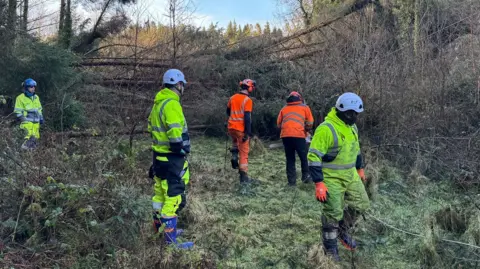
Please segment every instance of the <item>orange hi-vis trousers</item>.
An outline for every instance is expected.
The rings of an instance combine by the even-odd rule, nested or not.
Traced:
[[[232,149],[238,149],[239,151],[239,170],[241,171],[248,172],[248,163],[249,143],[249,138],[247,141],[243,142],[242,140],[244,136],[244,132],[232,129],[228,129],[228,133],[232,138]]]

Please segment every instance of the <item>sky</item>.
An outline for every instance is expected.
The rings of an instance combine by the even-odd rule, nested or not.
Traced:
[[[248,23],[252,24],[259,23],[263,26],[267,21],[273,25],[282,25],[281,21],[275,18],[280,10],[278,6],[278,0],[194,0],[193,15],[193,24],[207,27],[212,23],[218,23],[218,26],[226,28],[229,21],[235,20],[237,24],[244,25]],[[164,15],[168,5],[168,0],[138,0],[137,6],[140,9],[148,8],[141,17],[147,17],[159,22],[166,19]]]
[[[283,13],[282,5],[277,4],[282,0],[189,0],[193,2],[191,8],[191,19],[188,23],[201,27],[203,26],[208,27],[211,23],[218,24],[218,27],[226,29],[229,22],[235,20],[240,25],[260,23],[263,27],[268,21],[272,27],[276,26],[280,28],[284,27],[284,22],[278,14]],[[31,27],[38,27],[38,35],[47,34],[56,32],[58,20],[58,13],[60,0],[33,0],[29,16],[33,22]],[[140,23],[149,20],[162,23],[168,23],[168,19],[165,15],[168,9],[168,0],[137,0],[136,4],[125,7],[127,13],[131,18],[133,23],[138,19]],[[78,4],[75,11],[76,15],[80,16],[80,21],[90,17],[93,23],[99,14],[99,10],[87,10]]]

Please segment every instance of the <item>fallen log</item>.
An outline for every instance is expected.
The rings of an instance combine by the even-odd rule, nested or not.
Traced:
[[[111,135],[134,135],[149,134],[149,132],[145,129],[146,130],[142,129],[141,130],[137,130],[129,131],[128,130],[116,132],[98,132],[94,130],[90,131],[85,131],[77,132],[73,131],[63,132],[58,132],[52,133],[50,134],[58,137],[63,136],[68,138],[89,137],[103,137]],[[189,126],[188,129],[193,131],[198,130],[202,130],[215,127],[217,126],[213,125],[195,125],[193,126]]]

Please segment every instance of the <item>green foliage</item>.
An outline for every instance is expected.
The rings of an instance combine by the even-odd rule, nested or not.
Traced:
[[[83,80],[83,75],[73,68],[79,59],[70,52],[53,45],[19,37],[18,44],[13,50],[12,54],[3,56],[0,71],[0,91],[15,100],[16,96],[23,92],[22,83],[26,78],[33,78],[38,83],[37,93],[40,97],[42,103],[47,124],[59,130],[60,125],[59,121],[64,121],[64,129],[67,129],[76,124],[81,124],[83,115],[81,104],[74,100],[72,96],[79,82]],[[58,117],[62,115],[65,117]]]
[[[61,131],[72,129],[75,125],[77,127],[82,127],[85,123],[86,120],[85,116],[84,105],[68,93],[64,93],[63,99],[58,98],[59,103],[56,103],[53,109],[59,113],[55,115],[47,114],[48,116],[47,120],[51,119],[52,123],[51,124],[54,130]]]

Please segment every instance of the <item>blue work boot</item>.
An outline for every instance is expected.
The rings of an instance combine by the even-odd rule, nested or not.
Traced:
[[[322,235],[323,243],[326,255],[331,257],[334,261],[340,261],[340,258],[338,252],[337,239],[337,235],[338,227],[335,226],[330,224],[326,224],[322,229]]]
[[[178,248],[185,249],[189,249],[193,247],[194,243],[190,242],[178,243],[176,239],[177,239],[177,217],[173,217],[175,218],[162,218],[160,219],[162,223],[165,223],[165,231],[164,229],[165,236],[165,240],[168,245],[172,245],[172,244]]]
[[[355,239],[345,231],[340,231],[339,237],[338,238],[342,244],[345,248],[351,251],[353,251],[355,250],[357,245]]]
[[[154,210],[153,217],[153,225],[155,233],[156,234],[160,228],[162,224],[162,223],[159,217],[159,213],[155,211]],[[176,229],[176,235],[177,237],[181,235],[185,231],[182,229]]]
[[[346,210],[344,210],[344,219],[342,219],[339,223],[339,236],[338,238],[342,244],[345,248],[351,251],[355,250],[357,246],[357,244],[353,237],[347,232],[353,228],[356,221],[356,211]]]

